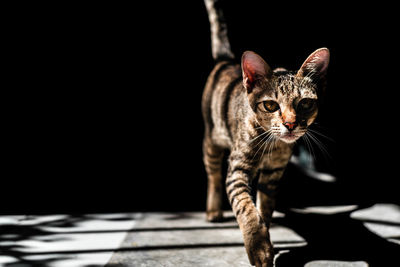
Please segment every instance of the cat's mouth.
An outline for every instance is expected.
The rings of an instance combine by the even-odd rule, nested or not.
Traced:
[[[280,134],[280,139],[285,142],[288,143],[292,143],[296,141],[298,138],[299,140],[300,135],[299,135],[295,133],[287,132],[289,133],[285,133],[281,135]]]

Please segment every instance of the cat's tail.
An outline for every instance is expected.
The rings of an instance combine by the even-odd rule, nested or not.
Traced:
[[[227,28],[223,13],[221,9],[219,0],[204,0],[207,11],[210,24],[211,37],[212,51],[212,55],[215,60],[234,59],[234,55],[231,50],[230,44],[228,39]]]

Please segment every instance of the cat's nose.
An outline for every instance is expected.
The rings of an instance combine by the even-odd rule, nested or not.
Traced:
[[[284,122],[283,125],[290,131],[294,130],[296,128],[297,124],[296,122]]]

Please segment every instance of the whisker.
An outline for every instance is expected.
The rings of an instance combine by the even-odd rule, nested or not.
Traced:
[[[264,142],[264,148],[262,154],[260,158],[262,158],[264,155],[265,150],[270,142],[271,139],[273,139],[273,135],[271,134],[268,139]]]
[[[266,135],[268,136],[264,136],[261,141],[257,144],[257,147],[260,143],[264,142],[264,141],[269,139],[271,135]],[[252,159],[253,161],[256,155],[257,155],[259,151],[263,146],[259,146],[259,147],[255,153]]]
[[[269,133],[271,130],[267,130],[269,131],[266,131],[257,136],[251,140],[249,141],[249,145],[251,143],[262,136]]]
[[[267,137],[270,137],[268,136],[272,133],[268,131],[268,132],[265,133],[269,133],[261,139],[262,140],[258,142],[256,146],[258,146],[263,142],[265,141]]]
[[[307,134],[307,131],[304,136],[303,134],[304,140],[310,153],[309,155],[314,159],[315,162],[316,160],[316,158],[314,150]],[[309,168],[310,167],[312,167],[311,160],[309,160],[310,164]]]
[[[308,128],[308,130],[325,138],[333,142],[334,142],[336,141],[331,138],[325,135],[318,131]]]
[[[319,140],[318,139],[317,137],[310,132],[308,132],[308,136],[310,137],[310,140],[313,140],[317,146],[319,149],[320,147],[321,152],[323,152],[324,157],[329,157],[326,159],[332,159],[332,158],[327,150],[327,149],[323,143]]]
[[[274,138],[270,141],[272,141],[268,150],[268,156],[270,160],[272,157],[272,153],[275,145],[277,141],[277,138]]]
[[[272,141],[272,143],[270,147],[269,154],[270,159],[271,157],[271,156],[275,146],[276,146],[278,139],[279,138],[273,138]]]

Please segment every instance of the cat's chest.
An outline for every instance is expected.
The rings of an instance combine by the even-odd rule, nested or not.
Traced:
[[[292,154],[293,150],[293,146],[294,145],[281,142],[275,144],[271,143],[264,147],[265,149],[261,155],[257,155],[261,158],[260,159],[258,168],[265,169],[265,168],[269,169],[284,168],[287,164]]]

